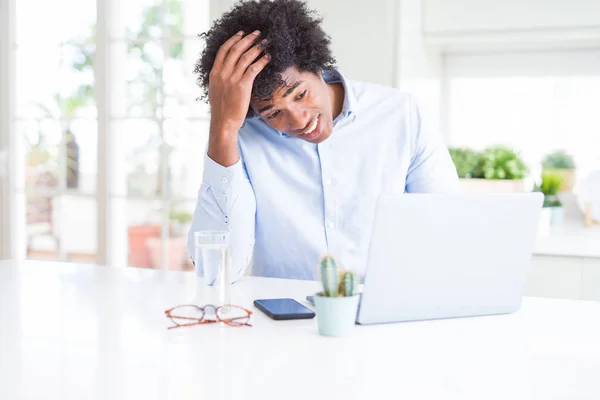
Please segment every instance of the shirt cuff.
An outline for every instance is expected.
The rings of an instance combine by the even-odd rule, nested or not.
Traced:
[[[241,159],[237,162],[229,167],[225,167],[217,163],[206,154],[205,158],[203,176],[203,183],[222,193],[229,193],[233,185],[243,177],[243,168]]]

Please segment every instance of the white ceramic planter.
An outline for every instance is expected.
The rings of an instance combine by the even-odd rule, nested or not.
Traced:
[[[347,297],[327,297],[317,293],[314,297],[319,333],[324,336],[332,336],[336,337],[349,335],[355,325],[360,295],[358,294]]]

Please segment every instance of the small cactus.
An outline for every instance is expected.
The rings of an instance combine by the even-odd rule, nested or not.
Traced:
[[[335,297],[338,291],[339,279],[339,273],[337,265],[333,257],[327,255],[322,258],[320,262],[321,275],[324,291],[325,296],[330,297]]]
[[[351,271],[345,271],[342,278],[340,282],[340,295],[348,297],[348,296],[352,296],[356,294],[358,290],[358,280],[359,280],[358,276],[355,272]]]
[[[321,260],[319,264],[320,266],[321,276],[323,287],[323,295],[328,297],[351,296],[357,294],[358,290],[359,277],[355,272],[345,270],[338,266],[334,258],[330,255],[325,255]]]

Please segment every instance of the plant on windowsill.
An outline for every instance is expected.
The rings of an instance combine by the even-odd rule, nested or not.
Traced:
[[[323,291],[316,293],[314,297],[319,333],[325,336],[345,336],[350,333],[355,324],[359,300],[358,286],[359,278],[356,273],[339,267],[334,258],[330,255],[325,255],[321,260],[319,264]]]
[[[549,226],[559,224],[564,219],[564,209],[562,204],[558,197],[558,194],[563,178],[560,172],[552,171],[543,171],[541,175],[541,184],[535,188],[535,191],[542,192],[544,195],[543,209],[540,217],[542,226]]]
[[[461,187],[464,192],[478,193],[521,192],[525,191],[524,179],[529,170],[517,152],[506,146],[498,145],[489,147],[478,153],[464,148],[459,151],[456,149],[451,149],[450,153],[457,170],[460,179]]]
[[[166,242],[167,262],[167,268],[170,270],[180,270],[188,268],[190,266],[188,262],[189,258],[186,244],[187,242],[187,233],[189,230],[189,225],[192,220],[192,215],[188,212],[174,208],[169,211],[169,234]],[[150,254],[151,263],[153,268],[161,268],[161,257],[162,253],[161,242],[162,237],[160,233],[156,236],[147,238],[147,244]]]
[[[170,224],[170,233],[171,237],[186,237],[189,230],[189,225],[192,220],[192,214],[186,211],[180,210],[173,208],[170,212],[169,216]]]
[[[95,49],[94,35],[95,27],[87,30],[84,36],[73,39],[71,48],[76,52],[71,57],[61,58],[61,64],[66,63],[70,64],[71,69],[79,78],[72,81],[82,83],[67,94],[63,89],[44,101],[35,101],[31,104],[45,119],[59,121],[62,127],[64,147],[64,154],[59,156],[64,158],[66,170],[66,189],[80,189],[80,145],[77,140],[89,132],[84,128],[80,127],[76,136],[73,129],[73,122],[83,112],[95,109],[93,84],[89,83],[89,77],[94,76],[93,61]],[[58,161],[59,155],[55,157]]]
[[[543,170],[553,172],[561,175],[562,181],[559,191],[567,192],[571,192],[574,185],[576,167],[572,156],[563,150],[555,150],[544,158],[542,165]]]
[[[457,172],[459,178],[471,178],[474,170],[479,160],[479,153],[471,149],[464,147],[459,148],[450,148],[449,151],[451,158],[455,165]]]

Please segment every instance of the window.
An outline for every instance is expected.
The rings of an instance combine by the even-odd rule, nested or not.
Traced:
[[[577,182],[581,180],[594,169],[600,168],[600,157],[595,144],[600,136],[600,115],[597,110],[600,103],[600,56],[597,52],[587,53],[557,54],[553,53],[473,56],[449,58],[449,137],[451,146],[466,146],[478,149],[497,144],[507,144],[520,152],[534,174],[540,171],[542,158],[552,150],[563,149],[572,154],[577,165]]]
[[[16,4],[16,39],[14,54],[16,58],[16,101],[14,130],[17,153],[15,158],[17,175],[13,191],[18,209],[17,227],[19,252],[29,258],[44,259],[65,259],[95,261],[96,250],[96,226],[97,122],[96,104],[93,93],[94,77],[92,62],[95,50],[93,32],[95,28],[96,6],[95,0],[46,2],[31,0],[18,0]],[[69,9],[73,23],[56,25],[64,9]]]
[[[98,253],[110,254],[109,264],[161,268],[182,269],[192,267],[184,245],[202,174],[203,159],[208,135],[208,106],[195,100],[201,93],[192,73],[194,63],[203,48],[198,34],[209,28],[208,2],[203,0],[140,0],[120,2],[113,0],[61,0],[51,3],[38,0],[16,0],[16,42],[10,56],[16,59],[16,110],[14,131],[18,154],[14,162],[18,177],[10,192],[17,204],[17,255],[29,258],[96,262]],[[105,215],[110,219],[107,244],[99,240],[99,217]],[[106,96],[98,96],[96,82],[98,78],[107,83]],[[108,187],[108,201],[98,194],[98,183]],[[69,10],[70,21],[67,25],[55,22],[64,19],[64,10]],[[106,44],[108,51],[101,54],[96,51],[97,43]],[[99,114],[100,105],[109,112]],[[97,9],[109,12],[96,15]],[[98,29],[100,23],[109,29]],[[108,147],[98,145],[105,140]]]
[[[186,249],[186,238],[202,174],[203,158],[208,136],[208,111],[205,104],[195,101],[201,95],[192,72],[194,63],[202,49],[198,34],[208,29],[208,2],[200,0],[143,0],[136,2],[119,2],[115,17],[117,22],[109,33],[109,125],[112,136],[111,179],[109,190],[113,218],[111,240],[114,263],[145,267],[192,268]]]

